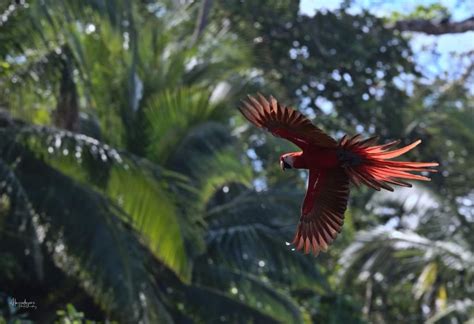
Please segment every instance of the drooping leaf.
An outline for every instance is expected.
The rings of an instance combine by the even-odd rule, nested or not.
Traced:
[[[278,321],[282,321],[286,323],[302,323],[302,315],[296,302],[280,291],[268,281],[265,283],[262,278],[255,276],[248,272],[237,270],[214,264],[207,264],[206,260],[202,260],[205,261],[197,264],[193,275],[193,281],[197,284],[216,289],[225,292],[228,297],[238,300],[242,303],[246,304],[271,317]]]
[[[208,230],[206,235],[207,249],[207,257],[217,263],[222,263],[241,270],[256,274],[261,274],[271,279],[285,284],[294,289],[305,288],[321,291],[327,288],[327,284],[319,272],[314,260],[294,251],[288,242],[292,239],[299,214],[299,195],[298,191],[281,188],[276,190],[257,193],[249,189],[224,204],[214,206],[207,211]]]
[[[146,244],[157,257],[174,270],[184,279],[189,279],[191,268],[188,255],[199,252],[199,228],[196,224],[198,220],[196,215],[178,212],[182,202],[174,199],[174,192],[185,188],[186,184],[184,179],[178,175],[160,168],[144,160],[122,153],[84,135],[75,135],[71,133],[52,129],[34,128],[17,129],[13,139],[32,150],[36,155],[61,172],[102,193],[121,207],[126,212],[119,215],[129,222],[133,228],[142,234]],[[186,220],[179,220],[186,215],[193,218]],[[185,239],[190,239],[189,243],[185,243]]]
[[[45,246],[54,263],[63,271],[74,278],[105,312],[111,316],[126,321],[170,322],[170,317],[160,299],[160,291],[148,267],[156,261],[141,244],[139,236],[125,221],[126,217],[117,205],[100,194],[83,186],[55,170],[28,152],[16,147],[9,151],[7,156],[9,163],[16,162],[12,169],[30,202],[35,214],[31,217],[41,244]]]

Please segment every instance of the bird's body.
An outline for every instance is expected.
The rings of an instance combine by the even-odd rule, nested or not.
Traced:
[[[326,148],[310,147],[302,151],[287,153],[287,155],[293,157],[293,164],[292,168],[300,169],[323,168],[333,168],[342,165],[337,155],[337,149],[333,148]]]
[[[299,147],[301,151],[282,154],[280,158],[280,165],[283,170],[292,168],[309,170],[308,188],[302,205],[300,221],[293,242],[298,250],[304,249],[305,253],[312,252],[317,255],[321,250],[325,251],[341,230],[349,195],[349,184],[352,183],[357,186],[364,184],[376,190],[384,189],[393,191],[392,185],[411,187],[402,179],[430,180],[426,177],[410,173],[414,171],[436,172],[429,167],[437,166],[437,163],[388,161],[409,151],[422,141],[417,141],[405,147],[390,151],[400,141],[394,141],[383,145],[371,146],[376,140],[376,136],[362,141],[360,134],[350,138],[344,136],[339,143],[312,124],[309,120],[296,110],[280,105],[272,96],[269,101],[260,95],[257,100],[251,96],[240,110],[247,119],[258,127],[265,128],[274,135],[289,140]]]

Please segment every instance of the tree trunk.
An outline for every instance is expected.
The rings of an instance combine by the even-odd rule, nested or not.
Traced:
[[[74,68],[72,53],[68,47],[64,47],[61,57],[61,61],[62,65],[60,86],[56,110],[54,113],[54,122],[55,126],[71,131],[77,131],[79,127],[79,111],[77,95],[77,91],[73,76]]]

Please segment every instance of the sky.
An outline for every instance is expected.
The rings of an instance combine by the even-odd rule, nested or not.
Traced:
[[[393,11],[406,12],[410,12],[420,5],[426,6],[439,3],[447,8],[452,15],[453,20],[457,21],[472,17],[474,9],[474,4],[467,0],[462,1],[458,0],[443,0],[439,1],[429,0],[354,0],[354,4],[350,10],[355,13],[361,9],[368,9],[376,15],[383,16]],[[326,9],[327,10],[338,9],[343,0],[327,0],[323,1],[317,0],[300,0],[300,10],[304,13],[311,15],[316,10]]]
[[[427,78],[432,79],[438,76],[444,75],[450,78],[455,78],[461,69],[452,69],[453,60],[451,54],[461,55],[474,50],[474,32],[467,32],[460,34],[448,34],[437,36],[418,33],[411,33],[411,39],[410,43],[414,52],[414,57],[417,64]],[[454,0],[443,0],[439,1],[427,0],[355,0],[353,5],[349,11],[355,13],[363,9],[367,9],[377,16],[388,16],[394,11],[409,13],[413,11],[418,5],[427,5],[439,3],[446,7],[451,14],[454,21],[459,21],[474,16],[474,2]],[[300,11],[305,14],[309,15],[313,15],[316,10],[333,10],[338,8],[343,0],[301,0],[300,5]],[[458,64],[466,65],[471,62],[459,60]]]

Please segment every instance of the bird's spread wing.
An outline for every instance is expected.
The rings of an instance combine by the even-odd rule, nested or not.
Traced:
[[[342,228],[344,216],[348,201],[349,193],[349,179],[342,167],[333,169],[310,169],[308,187],[302,208],[302,213],[293,242],[296,246],[297,250],[304,249],[305,253],[312,251],[316,256],[321,250],[326,251],[328,246],[336,237]]]
[[[257,98],[249,96],[247,101],[243,101],[243,105],[239,109],[246,118],[252,123],[258,127],[265,128],[270,131],[273,135],[285,138],[292,142],[296,145],[303,149],[309,145],[330,148],[337,146],[337,142],[331,137],[311,123],[311,121],[299,112],[291,108],[280,105],[272,96],[269,101],[259,94]]]

